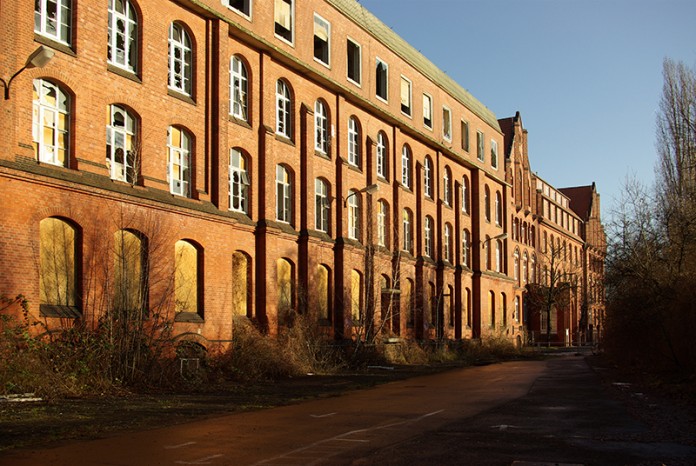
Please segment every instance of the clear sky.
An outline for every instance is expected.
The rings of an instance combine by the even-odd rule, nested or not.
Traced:
[[[603,217],[606,223],[627,176],[633,176],[652,186],[656,159],[655,121],[662,90],[662,61],[666,57],[682,61],[692,68],[696,67],[696,0],[359,0],[361,4],[465,88],[500,118],[510,117],[520,110],[524,126],[529,132],[530,168],[555,187],[588,185],[595,181],[601,196]]]

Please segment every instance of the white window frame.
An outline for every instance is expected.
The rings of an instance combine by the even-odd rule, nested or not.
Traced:
[[[513,255],[513,279],[519,282],[520,278],[520,257],[519,250],[516,249]]]
[[[377,242],[379,246],[386,247],[387,235],[387,226],[388,206],[386,201],[381,200],[378,202],[377,225]]]
[[[355,117],[351,116],[348,121],[348,161],[349,165],[360,168],[361,164],[361,141],[359,125]]]
[[[190,197],[191,168],[191,161],[192,139],[189,132],[179,127],[170,126],[168,129],[168,141],[167,145],[168,157],[168,176],[170,187],[170,193],[176,195],[186,197]],[[181,144],[176,146],[172,140],[172,133],[173,129],[179,131],[181,136]]]
[[[244,213],[248,213],[248,191],[250,183],[247,167],[248,161],[241,151],[235,148],[230,149],[229,172],[229,210]]]
[[[49,38],[56,41],[70,46],[72,39],[72,0],[35,0],[34,19],[34,31],[38,34]],[[55,6],[55,11],[50,15],[49,8],[53,3]]]
[[[109,123],[107,126],[107,164],[109,168],[111,179],[130,183],[134,183],[134,163],[136,154],[134,149],[137,126],[137,121],[127,109],[121,106],[113,104],[109,106]],[[122,114],[123,118],[123,124],[116,125],[116,114]],[[118,151],[121,150],[121,161],[118,160]]]
[[[498,239],[496,242],[495,247],[496,245],[495,252],[495,271],[499,273],[502,271],[502,241]]]
[[[405,144],[402,149],[402,160],[401,164],[402,172],[401,182],[404,187],[411,189],[411,165],[412,155],[410,149]]]
[[[348,81],[360,87],[362,82],[362,48],[360,44],[348,36],[346,44],[346,76]],[[353,62],[354,70],[357,65],[357,80],[350,76],[351,62]],[[351,57],[349,44],[353,45],[357,51],[357,61],[355,56]]]
[[[400,106],[402,114],[412,119],[413,110],[412,90],[412,81],[405,76],[401,75],[400,86],[400,100],[401,104]]]
[[[426,156],[424,162],[424,193],[428,198],[433,199],[433,191],[432,174],[433,176],[432,162],[430,158]]]
[[[316,13],[314,13],[314,39],[313,54],[314,60],[323,65],[330,68],[331,58],[331,23],[327,20]],[[325,42],[326,56],[326,60],[317,57],[317,45],[316,43],[317,39]],[[326,32],[326,37],[324,40],[321,36],[322,27]]]
[[[192,83],[193,73],[193,54],[191,38],[185,28],[180,23],[170,22],[168,45],[169,54],[168,57],[169,66],[168,75],[168,87],[172,90],[186,95],[191,96],[193,87]],[[176,29],[179,33],[180,39],[173,37]]]
[[[412,215],[408,209],[404,208],[402,212],[403,234],[403,250],[411,254],[412,248],[412,231],[411,233]]]
[[[433,126],[433,101],[432,96],[426,93],[423,93],[423,123],[426,128],[432,130]]]
[[[328,183],[320,178],[315,178],[315,229],[322,232],[327,233],[329,232],[330,204],[328,188]]]
[[[467,266],[465,267],[470,267],[470,258],[471,250],[470,252],[471,242],[470,233],[466,228],[462,232],[462,265]]]
[[[426,216],[425,221],[424,229],[425,249],[425,255],[430,258],[433,258],[433,236],[432,234],[433,222],[430,216]]]
[[[496,226],[501,226],[502,222],[502,197],[499,191],[496,191],[495,196],[495,222]]]
[[[288,169],[284,166],[280,164],[276,166],[276,220],[283,223],[291,224],[293,211],[292,206],[292,176]]]
[[[244,61],[237,55],[233,55],[230,60],[230,106],[229,111],[232,116],[240,120],[248,121],[248,73]]]
[[[107,58],[109,63],[113,65],[133,73],[137,73],[138,51],[138,17],[135,9],[129,0],[123,0],[124,12],[116,11],[115,6],[116,0],[109,0],[108,13],[108,43]],[[120,22],[124,25],[123,29],[118,27]]]
[[[443,244],[444,250],[443,249],[444,260],[451,263],[452,262],[452,258],[451,254],[452,250],[452,243],[451,245],[452,237],[452,228],[450,224],[446,222],[444,232]]]
[[[443,201],[446,206],[451,206],[452,202],[452,195],[451,197],[452,191],[451,186],[452,180],[451,171],[449,167],[445,167],[443,178]]]
[[[275,0],[274,15],[274,33],[275,37],[288,44],[294,47],[295,27],[295,0]],[[279,8],[283,9],[288,8],[289,18],[279,18],[280,13]],[[278,32],[276,26],[279,26],[288,31],[289,38]],[[284,24],[279,24],[278,19],[283,20]],[[283,6],[287,4],[287,7]]]
[[[380,131],[377,136],[376,153],[377,175],[384,179],[388,179],[388,165],[387,148],[386,137],[383,132]]]
[[[444,139],[449,142],[452,140],[452,113],[450,108],[446,106],[443,106],[443,123],[442,134]]]
[[[292,99],[289,85],[284,80],[279,79],[276,84],[276,134],[284,137],[290,139],[292,138]]]
[[[71,101],[70,96],[54,83],[43,79],[34,79],[33,84],[34,94],[39,98],[33,100],[33,121],[32,130],[38,161],[59,166],[69,166],[70,152],[70,117]],[[54,102],[45,97],[50,91],[55,95]],[[64,157],[64,162],[60,161],[59,154],[62,150]],[[61,122],[65,124],[61,129]],[[50,133],[50,138],[46,136]]]
[[[359,192],[354,190],[349,190],[347,197],[348,221],[348,237],[353,240],[360,241],[360,212],[361,200]]]
[[[234,0],[222,0],[222,4],[224,5],[233,11],[247,19],[251,20],[252,16],[253,0],[240,0],[243,5],[242,9],[233,6]]]
[[[317,100],[315,103],[314,113],[315,135],[315,150],[325,155],[328,153],[328,120],[326,106],[323,101]]]
[[[388,104],[389,88],[389,65],[378,57],[376,57],[375,68],[375,96],[379,99]],[[379,85],[381,81],[379,77],[380,75],[380,65],[382,65],[384,69],[384,79],[382,80],[384,84],[384,95],[382,96],[379,91],[380,91]]]
[[[462,212],[468,214],[470,210],[469,192],[470,190],[469,179],[467,176],[463,176],[462,181]]]

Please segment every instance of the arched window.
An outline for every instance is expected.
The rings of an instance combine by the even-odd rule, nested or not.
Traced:
[[[232,278],[231,282],[232,288],[232,311],[234,315],[239,316],[252,317],[252,309],[250,303],[252,294],[251,281],[251,259],[243,252],[237,251],[232,254]]]
[[[327,233],[329,232],[330,204],[328,183],[324,180],[320,178],[315,178],[315,229],[322,232]]]
[[[361,200],[360,193],[354,190],[350,190],[347,197],[348,217],[348,238],[359,241],[361,240]]]
[[[234,148],[230,150],[229,173],[229,196],[230,210],[244,213],[248,213],[248,192],[250,184],[250,179],[247,168],[248,164],[246,158],[239,149]]]
[[[502,323],[503,327],[507,327],[507,297],[505,293],[501,293],[501,303],[502,319]]]
[[[33,82],[33,113],[32,126],[34,151],[37,161],[65,167],[69,166],[70,118],[71,104],[69,95],[57,85],[49,81],[36,78]]]
[[[363,314],[362,316],[363,302],[363,278],[359,271],[353,269],[351,272],[351,314],[353,325],[356,325],[362,322]]]
[[[519,296],[515,296],[514,309],[514,314],[513,318],[516,323],[520,323],[520,300]]]
[[[432,177],[433,173],[432,166],[432,162],[429,156],[426,156],[424,160],[424,194],[429,198],[433,198],[433,184]]]
[[[519,250],[515,249],[513,257],[514,258],[513,277],[517,282],[519,286],[520,274],[520,257]]]
[[[444,229],[444,236],[443,240],[444,244],[443,245],[444,250],[443,252],[445,261],[452,263],[452,228],[450,224],[446,222]]]
[[[40,256],[39,267],[39,278],[40,312],[42,316],[73,317],[79,317],[76,261],[79,257],[80,250],[78,233],[75,227],[62,219],[50,217],[42,220],[39,225],[40,241],[39,252]],[[65,315],[67,310],[71,310],[70,315]]]
[[[425,255],[430,258],[433,258],[433,221],[430,216],[426,216],[425,221],[424,235],[425,245]]]
[[[413,252],[413,245],[412,241],[413,235],[413,229],[412,215],[410,210],[405,208],[403,211],[402,219],[403,227],[403,250],[412,254]]]
[[[412,327],[415,325],[415,307],[414,305],[415,297],[413,281],[408,278],[403,282],[402,297],[402,310],[406,315],[406,322],[407,326]]]
[[[491,207],[490,190],[488,186],[486,184],[484,191],[484,206],[485,218],[487,222],[491,222]]]
[[[148,268],[147,259],[147,242],[145,237],[138,232],[126,230],[118,230],[114,235],[114,273],[113,280],[114,286],[112,300],[113,308],[132,319],[143,319],[148,308],[147,297],[147,272]]]
[[[470,232],[466,229],[464,229],[462,235],[462,265],[471,268],[471,239]]]
[[[321,320],[330,321],[331,295],[330,269],[325,264],[318,264],[315,270],[314,282],[315,286],[315,294],[317,301],[317,317]]]
[[[389,237],[387,233],[389,226],[389,206],[385,200],[381,200],[378,202],[377,223],[377,242],[379,246],[388,247],[388,239]]]
[[[328,117],[325,104],[320,99],[315,102],[314,114],[315,130],[315,150],[323,154],[328,154]]]
[[[179,196],[190,197],[191,171],[191,150],[192,146],[191,137],[188,132],[178,127],[170,126],[168,129],[168,134],[167,157],[168,177],[171,193]]]
[[[191,242],[184,240],[178,240],[175,245],[175,300],[177,320],[187,320],[197,315],[198,318],[202,318],[202,309],[200,306],[201,300],[198,292],[203,291],[202,282],[202,259],[201,252]]]
[[[495,222],[497,226],[502,226],[503,212],[502,198],[499,191],[496,191],[495,202]]]
[[[529,267],[530,269],[530,283],[536,283],[537,278],[536,275],[536,255],[532,254]]]
[[[361,167],[361,138],[359,124],[355,117],[350,117],[348,123],[348,161],[350,165],[357,167]]]
[[[291,140],[293,135],[292,128],[292,101],[291,94],[288,84],[283,80],[281,79],[276,82],[276,134],[284,137]]]
[[[448,206],[452,206],[452,188],[451,184],[452,182],[452,178],[451,171],[449,167],[445,167],[443,178],[443,202]]]
[[[452,286],[448,284],[447,291],[447,296],[445,296],[446,301],[445,302],[447,307],[448,321],[448,325],[453,328],[455,324],[455,319],[454,296],[454,290]]]
[[[501,274],[503,266],[503,245],[502,241],[498,238],[495,245],[495,271]]]
[[[278,313],[279,317],[285,317],[294,310],[294,292],[295,274],[294,265],[288,260],[284,258],[278,258],[276,261],[276,281]]]
[[[483,243],[483,252],[485,263],[486,270],[491,270],[491,264],[490,243],[491,239],[487,234]]]
[[[292,223],[293,217],[293,195],[292,176],[288,169],[282,165],[276,165],[276,220],[285,223]]]
[[[407,188],[411,189],[411,152],[408,146],[404,145],[402,149],[402,185]]]
[[[466,324],[468,328],[470,328],[472,323],[472,296],[470,288],[466,288],[465,291],[465,295],[466,317]]]
[[[496,318],[495,299],[495,295],[494,291],[489,291],[489,303],[490,327],[494,328],[496,324]]]
[[[386,135],[380,131],[377,136],[376,154],[377,172],[378,176],[384,179],[388,179],[388,159],[389,161],[388,152],[388,145]]]
[[[109,0],[108,13],[108,41],[107,56],[109,63],[134,73],[137,71],[138,53],[138,17],[135,9],[129,0]]]
[[[132,114],[126,109],[118,105],[111,105],[108,107],[107,144],[106,150],[107,158],[107,166],[110,171],[110,175],[112,179],[122,181],[129,183],[135,183],[137,178],[136,167],[138,164],[138,149],[136,141],[136,120]]]
[[[248,121],[248,76],[247,69],[242,59],[238,55],[233,55],[230,61],[230,114],[236,118],[244,121]]]
[[[528,267],[528,256],[526,250],[523,254],[522,269],[522,278],[524,283],[528,283],[529,282]]]
[[[462,179],[462,213],[470,213],[470,185],[469,178],[465,175]]]
[[[190,96],[192,93],[192,74],[193,62],[192,43],[188,33],[181,24],[171,22],[169,30],[169,76],[168,85],[170,89],[184,94]]]

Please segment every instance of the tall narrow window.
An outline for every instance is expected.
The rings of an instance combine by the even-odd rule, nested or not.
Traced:
[[[275,0],[275,35],[280,38],[292,44],[294,39],[293,35],[294,17],[294,0]]]
[[[495,271],[499,273],[503,272],[502,271],[503,261],[503,248],[502,241],[500,240],[496,240],[495,249]]]
[[[248,213],[248,190],[250,185],[250,181],[247,168],[247,161],[240,150],[234,148],[230,150],[229,173],[229,194],[230,210],[244,213]]]
[[[252,0],[225,0],[228,7],[229,7],[246,17],[249,18],[251,17],[251,8]]]
[[[276,282],[278,315],[284,316],[294,308],[295,276],[294,264],[284,258],[278,258],[276,262]]]
[[[469,231],[465,228],[462,233],[462,265],[471,268],[471,239]]]
[[[109,63],[134,73],[137,71],[138,51],[138,18],[135,10],[130,1],[126,0],[109,0],[108,15],[108,45],[107,54]]]
[[[491,220],[491,199],[490,190],[488,186],[485,186],[484,195],[484,202],[485,220],[488,222],[492,221]]]
[[[41,162],[62,166],[69,166],[69,137],[70,115],[70,98],[58,85],[42,79],[35,79],[33,83],[33,142],[35,157]]]
[[[499,191],[496,191],[495,200],[495,223],[498,227],[502,225],[503,211],[503,206],[501,194]]]
[[[411,81],[407,78],[401,75],[401,90],[400,94],[401,106],[401,112],[410,117],[412,112],[412,86]]]
[[[387,247],[388,215],[388,205],[385,200],[380,200],[378,204],[377,223],[377,242],[379,246]]]
[[[232,300],[231,300],[233,315],[247,317],[252,317],[250,302],[250,298],[252,294],[251,284],[250,264],[251,260],[244,252],[237,251],[232,254],[232,277],[231,282]]]
[[[190,318],[192,314],[198,314],[198,317],[202,317],[202,309],[200,309],[199,290],[203,289],[200,282],[202,275],[200,268],[200,254],[197,248],[191,243],[184,240],[176,241],[175,248],[175,308],[177,315],[177,320],[184,318]]]
[[[429,198],[433,199],[433,182],[432,177],[433,175],[432,162],[429,156],[426,156],[424,162],[424,194]]]
[[[451,171],[449,167],[445,167],[443,178],[443,202],[448,206],[452,206],[452,178]]]
[[[329,200],[328,185],[324,180],[317,178],[315,181],[315,229],[322,232],[327,233],[329,232],[330,202]]]
[[[484,160],[484,136],[482,132],[478,131],[477,132],[477,156],[478,160],[483,162]]]
[[[519,285],[520,275],[520,257],[519,250],[516,249],[514,252],[513,259],[513,277],[515,281],[517,281],[518,286]]]
[[[470,189],[469,178],[465,175],[462,180],[462,213],[470,213]]]
[[[170,89],[190,96],[192,93],[192,67],[193,63],[192,52],[192,45],[191,40],[186,30],[179,23],[171,23],[169,31],[169,80],[168,85]]]
[[[402,149],[402,185],[407,188],[411,189],[411,152],[408,146],[404,145]]]
[[[403,209],[403,220],[402,218],[403,226],[403,250],[412,254],[413,252],[413,245],[412,240],[413,236],[412,215],[409,209]]]
[[[523,255],[522,264],[522,279],[525,284],[529,282],[528,267],[528,256],[526,250]]]
[[[376,96],[384,101],[388,101],[388,65],[384,62],[378,58],[376,60],[376,74],[375,78],[376,86]]]
[[[278,80],[276,87],[276,133],[289,139],[292,139],[292,132],[291,127],[292,123],[291,118],[291,113],[292,101],[289,86],[282,80]]]
[[[443,249],[443,256],[445,261],[452,263],[452,228],[450,224],[446,223],[444,228]]]
[[[248,121],[248,76],[246,67],[241,58],[235,55],[230,59],[230,114],[234,117],[244,121]]]
[[[331,27],[330,23],[320,16],[315,13],[314,16],[314,58],[320,62],[328,66],[330,63],[330,37]]]
[[[486,236],[483,243],[483,254],[485,262],[485,266],[486,270],[491,270],[491,264],[490,243],[490,238],[487,234]]]
[[[292,223],[292,179],[288,169],[281,165],[277,165],[276,170],[276,219],[281,222],[288,223]]]
[[[423,117],[424,125],[428,128],[432,129],[432,97],[427,94],[423,94]]]
[[[35,0],[34,21],[34,32],[70,46],[71,42],[71,32],[72,0]]]
[[[519,296],[515,296],[514,309],[514,314],[513,318],[518,324],[520,321],[520,300]]]
[[[491,159],[491,164],[492,168],[497,169],[498,167],[498,150],[497,141],[493,140],[490,141]]]
[[[359,85],[361,84],[361,46],[350,39],[347,39],[347,76],[349,80]]]
[[[170,184],[170,193],[182,196],[190,197],[190,190],[191,174],[190,170],[191,162],[191,137],[186,131],[179,128],[170,126],[168,132],[168,152],[167,156],[168,162],[168,176]]]
[[[442,127],[443,134],[443,138],[447,141],[452,141],[452,124],[451,111],[448,107],[443,107],[443,129]]]
[[[466,121],[462,120],[461,123],[461,143],[462,149],[468,152],[470,147],[469,134],[469,123]]]
[[[321,320],[328,321],[330,317],[331,290],[330,273],[329,269],[326,265],[320,264],[316,266],[314,279],[317,303],[317,317]]]
[[[357,325],[362,321],[363,295],[363,289],[362,276],[357,270],[351,270],[351,316],[353,325]]]
[[[430,258],[433,258],[433,221],[430,216],[426,216],[425,221],[424,235],[425,247],[425,255]]]
[[[78,239],[76,229],[66,221],[56,218],[45,218],[39,223],[40,239],[40,267],[39,272],[40,312],[42,316],[73,317],[78,317],[76,281],[76,255],[78,251]]]
[[[360,194],[354,190],[349,190],[347,199],[348,215],[348,238],[355,240],[360,241],[361,237],[360,232],[361,224],[360,226],[361,214],[361,201]]]
[[[116,310],[122,312],[130,318],[143,319],[147,310],[147,253],[146,238],[138,232],[126,230],[119,230],[114,235],[114,266],[112,306]]]
[[[355,117],[350,117],[348,123],[348,160],[349,164],[356,167],[360,167],[361,163],[361,145],[359,125]]]
[[[328,150],[328,118],[325,104],[320,99],[315,102],[314,116],[315,130],[315,150],[323,154],[327,154]]]
[[[136,181],[137,150],[135,138],[136,138],[136,121],[132,114],[123,107],[116,105],[109,105],[109,122],[107,129],[106,161],[112,179],[131,183]]]
[[[379,132],[377,136],[376,155],[377,171],[377,175],[384,179],[388,179],[388,154],[387,141],[386,137],[383,132]]]

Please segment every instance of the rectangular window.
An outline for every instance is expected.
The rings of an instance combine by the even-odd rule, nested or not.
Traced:
[[[331,28],[330,23],[315,13],[314,18],[314,58],[320,62],[328,66],[330,63],[330,34]]]
[[[498,152],[497,141],[493,140],[492,139],[490,143],[491,145],[491,164],[492,168],[497,169],[498,167]]]
[[[376,60],[376,96],[384,101],[388,101],[388,65],[384,62],[378,58]]]
[[[412,110],[412,106],[411,81],[407,78],[401,75],[401,89],[400,93],[401,107],[401,112],[410,117]]]
[[[484,136],[482,132],[478,131],[477,132],[477,154],[478,160],[483,162],[484,160]]]
[[[294,18],[293,11],[294,7],[293,0],[275,0],[275,35],[291,44],[293,43],[293,28]]]
[[[251,8],[252,0],[223,0],[223,4],[226,4],[228,7],[249,18],[251,17]]]
[[[432,97],[426,94],[423,94],[423,119],[424,125],[428,128],[432,129]]]
[[[49,38],[71,46],[71,6],[72,0],[35,0],[34,23],[34,32]]]
[[[448,107],[443,107],[443,138],[448,141],[451,141],[452,137],[451,111]]]
[[[461,123],[461,139],[462,149],[468,152],[470,147],[469,144],[469,123],[466,121],[462,120]]]
[[[361,46],[350,39],[347,39],[347,76],[349,80],[359,85],[361,84]]]

